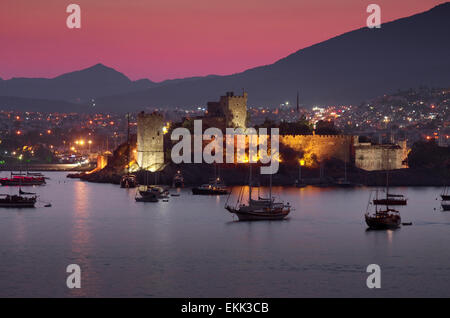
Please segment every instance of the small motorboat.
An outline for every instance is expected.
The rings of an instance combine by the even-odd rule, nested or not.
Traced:
[[[221,182],[219,178],[218,178],[213,181],[211,181],[207,184],[204,184],[198,187],[196,187],[192,188],[192,193],[195,195],[223,195],[228,194],[230,193],[228,188]]]

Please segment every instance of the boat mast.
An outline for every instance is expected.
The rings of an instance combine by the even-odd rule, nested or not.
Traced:
[[[130,172],[130,124],[129,119],[130,115],[131,114],[127,113],[127,174],[131,173]]]
[[[270,208],[272,208],[272,174],[271,172],[269,179],[270,180],[269,183],[269,196],[270,204]]]
[[[249,170],[250,168],[249,177],[249,204],[250,206],[252,195],[252,167],[250,161],[249,164]]]

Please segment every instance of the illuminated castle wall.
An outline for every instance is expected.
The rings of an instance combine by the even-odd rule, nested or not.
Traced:
[[[162,115],[156,113],[148,114],[142,112],[138,114],[137,121],[137,163],[140,168],[152,171],[158,171],[164,164],[164,140],[163,133],[164,121]]]
[[[407,168],[407,166],[404,162],[408,155],[408,151],[405,140],[396,145],[391,144],[383,145],[373,145],[370,143],[359,143],[355,144],[355,165],[359,168],[369,171],[384,170],[389,170]]]
[[[305,160],[305,165],[309,167],[319,167],[320,162],[334,158],[346,162],[351,162],[352,156],[354,137],[347,135],[285,135],[280,137],[280,144],[288,147],[298,152],[299,154],[299,159]]]

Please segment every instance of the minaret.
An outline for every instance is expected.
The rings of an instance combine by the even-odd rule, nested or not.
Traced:
[[[297,107],[297,113],[299,113],[299,91],[297,91],[297,105],[296,103]]]

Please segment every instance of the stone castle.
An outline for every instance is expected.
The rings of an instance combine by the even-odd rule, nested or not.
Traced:
[[[370,143],[359,143],[358,136],[344,135],[280,135],[280,145],[291,148],[298,156],[298,160],[303,159],[307,167],[318,167],[321,162],[332,159],[337,159],[365,170],[378,170],[407,168],[405,162],[408,152],[405,141],[399,145],[374,145]],[[137,119],[137,163],[140,168],[156,172],[164,166],[164,145],[163,128],[165,124],[162,115],[156,113],[148,114],[141,112]],[[208,102],[208,111],[203,119],[205,123],[213,127],[224,128],[229,127],[238,128],[247,128],[247,93],[244,92],[242,96],[236,96],[231,92],[227,92],[225,96],[221,96],[219,102]]]

